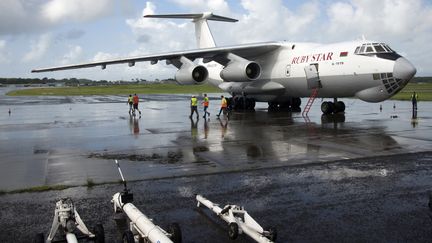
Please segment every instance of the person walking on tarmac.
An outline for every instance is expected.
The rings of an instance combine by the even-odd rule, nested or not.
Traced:
[[[226,114],[227,110],[227,102],[226,98],[224,98],[223,94],[221,97],[221,107],[218,115],[216,116],[219,117],[220,117],[221,112],[223,112],[223,114]]]
[[[127,104],[129,104],[129,114],[131,115],[133,111],[133,98],[131,94],[130,94],[128,98]]]
[[[417,106],[418,96],[415,91],[414,93],[413,91],[413,93],[411,97],[412,104],[413,110],[417,110]]]
[[[198,105],[198,100],[194,94],[191,99],[191,112],[189,118],[192,118],[193,113],[196,112],[197,120],[199,117],[199,115],[197,107]]]
[[[207,113],[210,118],[210,114],[207,110],[209,106],[209,97],[208,99],[207,94],[204,94],[204,99],[202,103],[204,107],[204,114],[203,118],[206,118],[207,115]]]
[[[138,98],[137,94],[134,94],[133,99],[133,115],[135,115],[137,109],[139,113],[141,116],[141,112],[138,107],[139,100],[139,96]]]

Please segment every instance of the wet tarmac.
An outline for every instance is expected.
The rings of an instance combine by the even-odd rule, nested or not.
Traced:
[[[265,104],[258,104],[255,112],[231,114],[229,119],[216,120],[218,94],[211,94],[211,119],[189,120],[189,95],[155,95],[143,96],[141,118],[129,116],[125,96],[63,97],[4,97],[5,88],[0,88],[0,190],[10,190],[43,185],[85,185],[90,181],[98,183],[118,181],[119,177],[113,159],[120,159],[124,173],[129,180],[145,180],[131,184],[135,194],[136,206],[163,225],[176,220],[181,224],[185,242],[228,242],[224,224],[207,211],[195,210],[194,194],[199,193],[220,204],[233,203],[245,206],[258,221],[278,228],[280,242],[351,241],[430,241],[432,234],[427,205],[427,192],[432,186],[431,152],[432,134],[432,102],[420,102],[416,120],[412,118],[410,102],[389,101],[378,104],[372,104],[353,99],[344,99],[347,109],[345,115],[321,116],[318,99],[306,119],[299,113],[269,113]],[[118,239],[117,230],[112,220],[111,196],[122,188],[119,184],[91,187],[80,187],[59,191],[39,193],[26,193],[0,196],[3,208],[0,212],[0,227],[9,234],[0,233],[0,242],[26,242],[38,231],[49,232],[56,199],[69,196],[74,199],[84,219],[89,221],[90,225],[100,221],[104,223],[110,243]],[[249,242],[246,238],[240,237],[239,242]]]

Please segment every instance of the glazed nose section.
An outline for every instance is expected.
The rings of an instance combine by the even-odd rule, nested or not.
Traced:
[[[403,57],[399,57],[395,62],[394,67],[393,74],[396,79],[401,79],[407,81],[411,80],[414,76],[416,72],[416,68],[405,58]]]

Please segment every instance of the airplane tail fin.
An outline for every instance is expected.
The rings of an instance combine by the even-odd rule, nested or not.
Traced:
[[[219,21],[228,22],[237,22],[238,20],[222,16],[216,15],[210,12],[204,12],[206,13],[194,14],[177,14],[155,15],[146,15],[143,17],[156,18],[167,18],[188,19],[192,19],[195,25],[195,33],[197,44],[199,48],[206,48],[215,47],[216,45],[213,37],[207,22],[207,20]]]

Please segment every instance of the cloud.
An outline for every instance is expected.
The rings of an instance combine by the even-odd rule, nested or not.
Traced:
[[[39,37],[38,41],[32,41],[31,44],[30,51],[26,54],[25,55],[22,60],[24,62],[29,62],[37,60],[43,57],[44,55],[47,51],[52,41],[51,34],[44,34]]]
[[[112,54],[103,52],[99,52],[93,57],[93,61],[103,61],[117,58],[120,56],[117,54]]]
[[[84,22],[92,20],[112,13],[115,4],[114,0],[94,0],[90,1],[86,0],[76,0],[72,1],[68,0],[52,0],[45,4],[42,8],[42,16],[48,21],[52,23],[56,23],[67,20],[71,20],[79,22]]]
[[[72,62],[76,62],[81,56],[83,51],[81,47],[82,46],[69,46],[69,52],[68,52],[64,55],[62,60],[61,63],[64,64],[71,64]]]
[[[10,61],[8,55],[9,57],[9,53],[7,51],[6,46],[7,48],[6,44],[7,44],[5,40],[0,40],[0,63],[8,63]]]
[[[125,12],[128,4],[124,3],[119,3],[115,0],[76,0],[72,1],[66,0],[34,0],[30,1],[26,0],[0,0],[0,7],[3,11],[0,15],[0,35],[12,35],[45,32],[51,28],[58,26],[66,22],[87,22],[110,15],[119,6]]]
[[[230,13],[230,9],[228,4],[226,1],[222,0],[173,0],[174,3],[186,9],[190,12],[200,12],[206,12],[211,11],[218,15]]]

